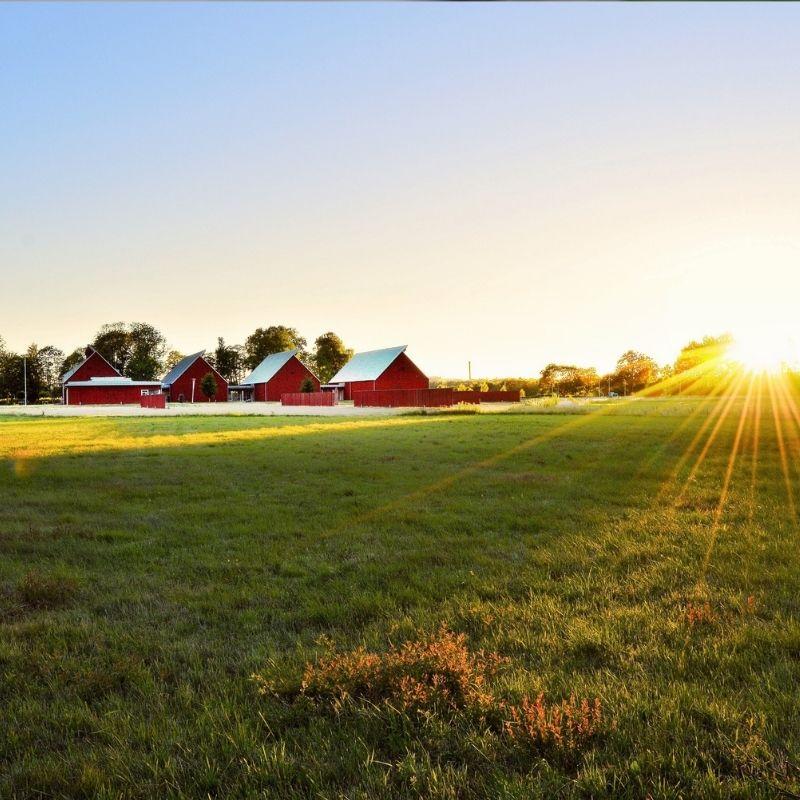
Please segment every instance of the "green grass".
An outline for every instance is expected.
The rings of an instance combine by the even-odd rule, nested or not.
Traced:
[[[800,791],[800,542],[790,511],[770,406],[761,415],[756,486],[752,487],[754,415],[748,416],[723,515],[713,524],[741,406],[738,400],[684,494],[679,491],[696,459],[681,459],[712,406],[681,398],[569,413],[455,414],[359,420],[295,418],[0,419],[0,797],[548,798],[553,797],[774,797]],[[607,724],[602,734],[571,754],[509,748],[497,728],[469,716],[403,712],[387,703],[352,700],[337,706],[260,695],[252,673],[298,685],[304,665],[327,649],[344,653],[362,645],[377,652],[443,624],[467,635],[470,648],[497,652],[510,661],[494,680],[493,692],[513,703],[541,692],[553,703],[574,695],[601,699]],[[790,483],[796,486],[798,438],[784,419]],[[708,603],[712,620],[691,625],[686,609]]]

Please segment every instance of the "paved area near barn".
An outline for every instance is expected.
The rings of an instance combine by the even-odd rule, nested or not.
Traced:
[[[15,415],[57,417],[145,416],[149,417],[211,415],[309,416],[349,416],[366,417],[401,413],[408,410],[399,408],[354,408],[352,404],[343,404],[331,407],[295,406],[283,406],[279,403],[251,402],[226,402],[222,403],[171,404],[165,409],[142,408],[134,405],[104,406],[66,406],[58,405],[0,406],[0,415]]]

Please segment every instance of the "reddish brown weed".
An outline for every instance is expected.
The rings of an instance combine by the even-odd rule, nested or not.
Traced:
[[[702,625],[708,625],[714,623],[717,618],[709,602],[705,602],[696,604],[691,602],[688,603],[685,610],[685,618],[690,627]]]
[[[458,715],[473,715],[502,735],[510,744],[539,749],[577,750],[603,730],[604,718],[600,700],[577,699],[573,694],[566,700],[548,704],[541,693],[534,700],[524,696],[519,704],[512,704],[497,695],[490,682],[509,660],[499,654],[483,650],[469,651],[465,634],[456,634],[443,625],[435,632],[391,647],[384,653],[367,652],[362,646],[348,653],[325,656],[306,665],[300,685],[292,690],[282,692],[261,676],[254,676],[264,694],[275,692],[297,698],[301,697],[339,709],[347,699],[362,700],[375,704],[385,704],[401,712],[420,712],[446,714],[451,720]]]

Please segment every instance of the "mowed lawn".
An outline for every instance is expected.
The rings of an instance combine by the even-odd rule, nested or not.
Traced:
[[[800,537],[792,514],[800,441],[792,415],[779,413],[780,437],[769,400],[739,423],[743,400],[736,400],[718,426],[711,401],[640,401],[607,412],[412,416],[370,420],[293,418],[0,419],[0,797],[348,798],[773,797],[800,795]],[[443,625],[466,636],[467,647],[507,658],[490,682],[493,694],[510,704],[542,693],[546,702],[600,698],[603,716],[599,731],[570,749],[511,741],[501,726],[470,712],[404,709],[389,699],[313,699],[301,694],[261,694],[252,674],[298,690],[306,663],[363,646],[375,654],[437,631]]]

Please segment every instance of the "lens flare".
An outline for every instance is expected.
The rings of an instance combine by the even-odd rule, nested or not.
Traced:
[[[787,368],[795,368],[798,364],[798,354],[796,344],[788,332],[772,327],[765,326],[756,328],[746,328],[735,334],[734,340],[727,353],[728,359],[749,372],[761,374],[776,374]]]

